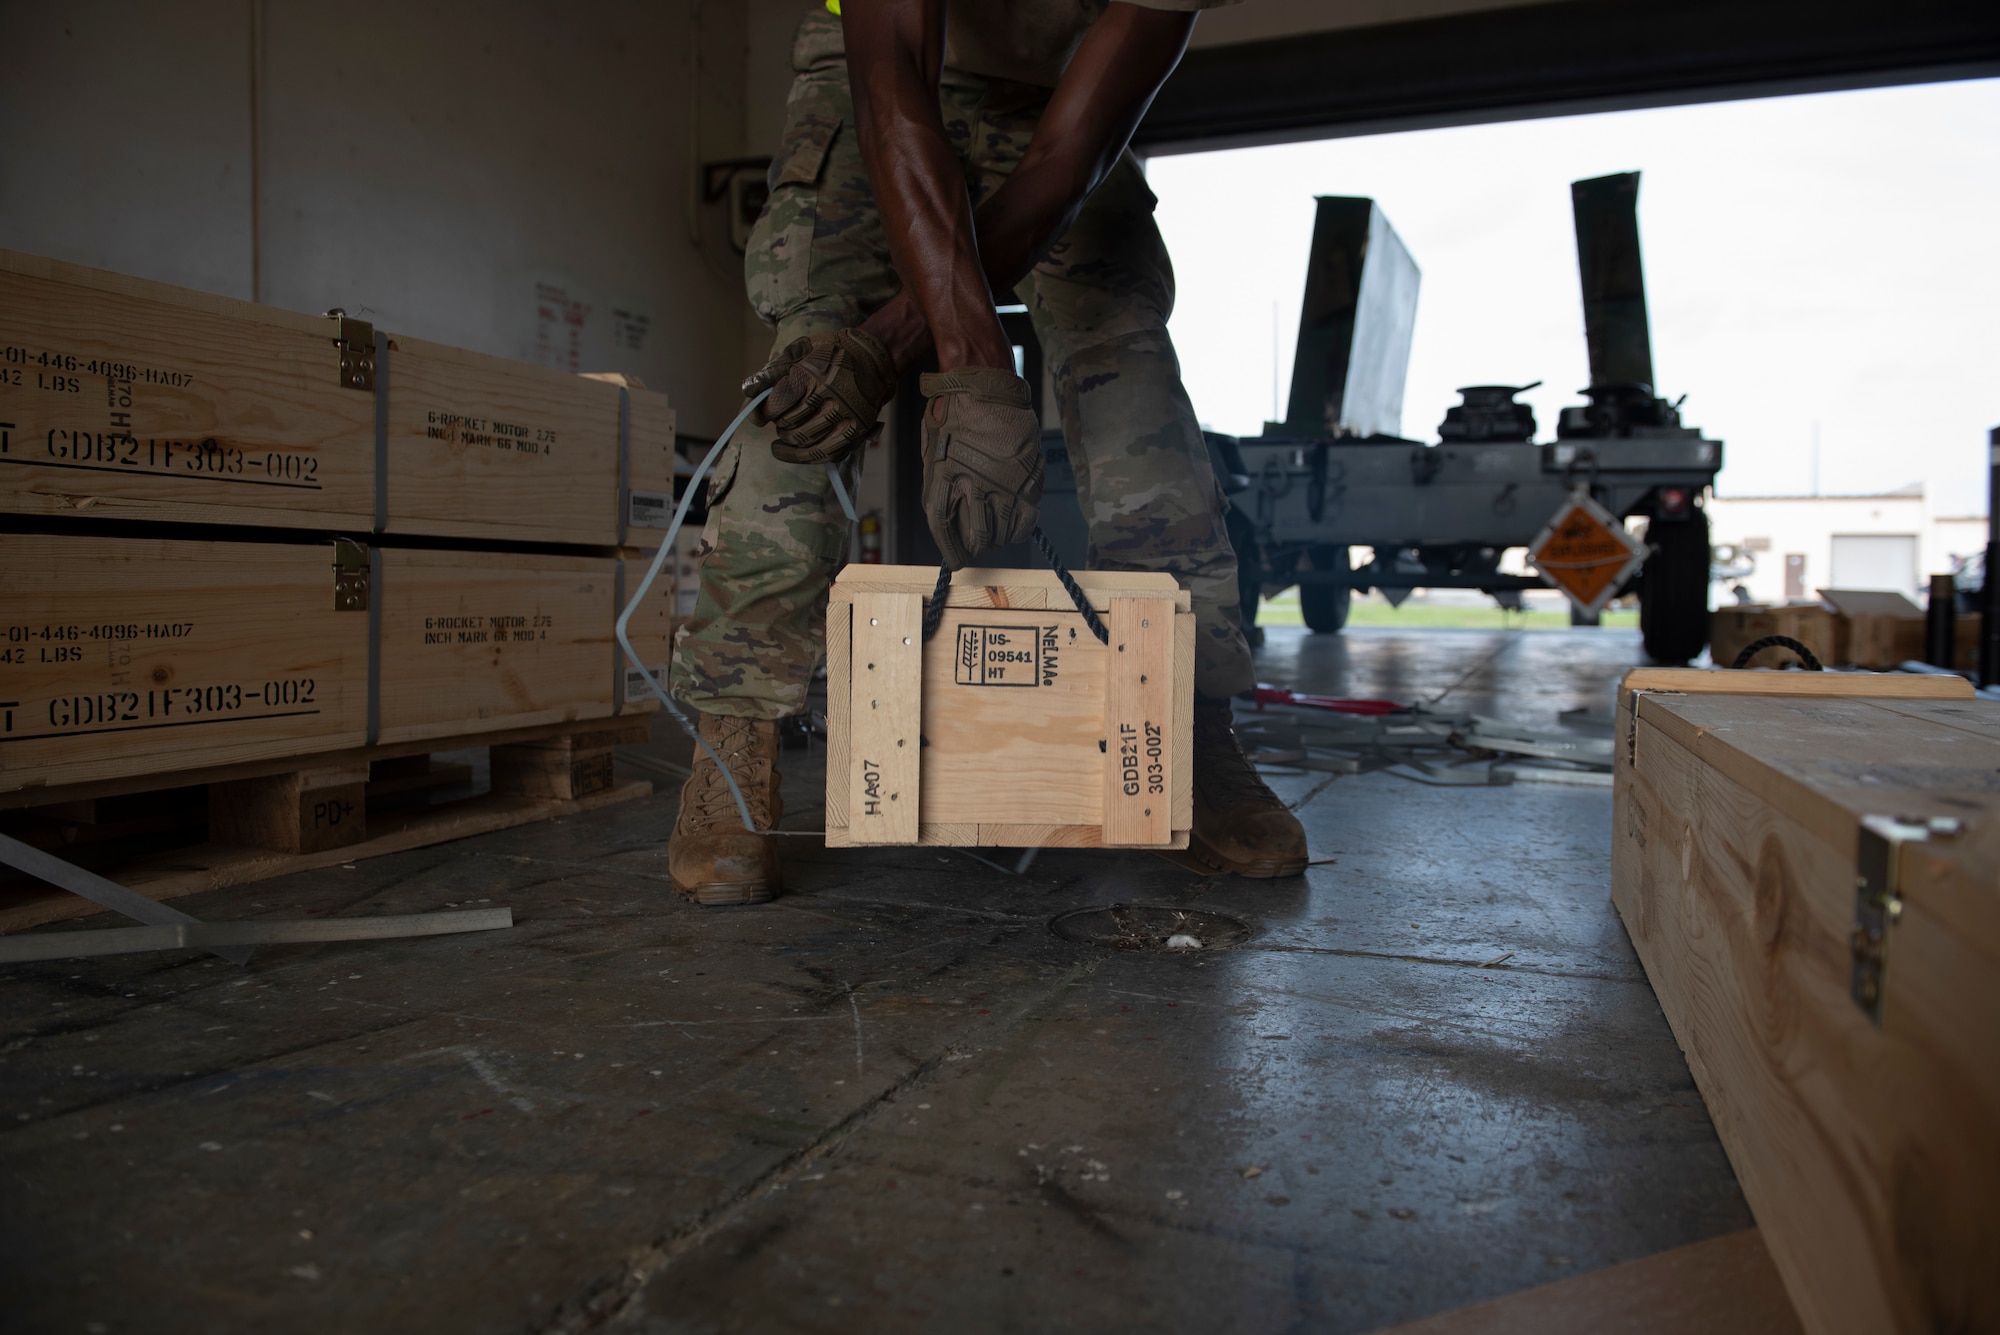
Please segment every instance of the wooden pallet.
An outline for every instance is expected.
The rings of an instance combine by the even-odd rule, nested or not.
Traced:
[[[613,749],[649,739],[648,717],[561,724],[423,743],[439,752],[490,746],[491,785],[485,794],[435,805],[397,806],[427,788],[448,788],[471,778],[469,765],[431,760],[431,751],[393,745],[292,760],[290,767],[239,765],[43,791],[33,807],[17,806],[8,821],[9,832],[156,899],[166,899],[458,839],[651,796],[651,782],[618,782],[613,771]],[[64,891],[28,884],[0,889],[0,934],[95,913],[98,907]],[[195,838],[205,822],[206,840],[172,848],[176,834]]]

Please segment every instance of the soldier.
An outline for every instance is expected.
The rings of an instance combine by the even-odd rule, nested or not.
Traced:
[[[1182,861],[1200,869],[1266,877],[1299,874],[1308,859],[1302,827],[1249,765],[1231,728],[1230,697],[1254,684],[1220,493],[1166,328],[1174,297],[1171,265],[1153,217],[1155,201],[1126,142],[1185,48],[1199,10],[1231,0],[846,0],[800,23],[784,140],[770,170],[771,197],[750,238],[745,277],[756,312],[777,329],[773,358],[744,388],[774,391],[717,462],[701,549],[699,600],[675,647],[671,690],[699,712],[699,730],[735,776],[760,830],[781,820],[775,721],[801,712],[822,646],[828,585],[848,546],[826,465],[842,470],[847,487],[902,374],[934,350],[941,370],[923,377],[924,510],[933,535],[954,568],[1032,532],[1041,485],[1040,424],[995,313],[994,293],[1018,293],[1047,355],[1090,538],[1090,568],[1170,572],[1189,593],[1197,622],[1193,835]],[[702,904],[758,903],[780,890],[779,840],[747,831],[716,765],[698,748],[669,851],[675,888]]]

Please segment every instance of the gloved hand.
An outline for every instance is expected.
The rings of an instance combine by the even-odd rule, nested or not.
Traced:
[[[894,397],[897,379],[891,356],[879,341],[857,328],[831,335],[798,337],[742,384],[746,398],[772,387],[772,395],[751,414],[756,424],[776,426],[778,438],[772,445],[773,455],[784,463],[810,465],[837,463],[856,450],[878,430],[880,410]]]
[[[919,383],[928,401],[923,420],[923,507],[931,531],[949,565],[959,569],[991,548],[1025,541],[1036,525],[1044,472],[1040,422],[1032,407],[1028,383],[1006,370],[974,367],[924,375]]]

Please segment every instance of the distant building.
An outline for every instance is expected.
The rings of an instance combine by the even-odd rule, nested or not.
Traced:
[[[1812,597],[1822,588],[1898,591],[1920,603],[1930,575],[1953,571],[1955,560],[1984,551],[1988,526],[1985,515],[1935,514],[1921,482],[1895,491],[1868,495],[1712,497],[1708,503],[1714,544],[1736,548],[1747,559],[1728,564],[1755,563],[1751,572],[1726,582],[1743,586],[1755,602],[1775,602]]]

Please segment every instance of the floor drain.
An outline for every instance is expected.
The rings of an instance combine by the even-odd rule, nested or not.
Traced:
[[[1051,931],[1066,940],[1123,950],[1167,952],[1210,951],[1232,947],[1249,939],[1252,929],[1240,919],[1217,913],[1155,905],[1118,904],[1074,910],[1052,919]]]

